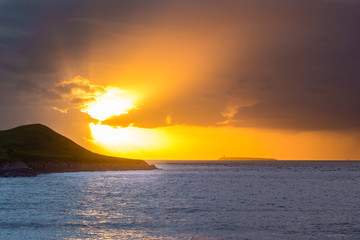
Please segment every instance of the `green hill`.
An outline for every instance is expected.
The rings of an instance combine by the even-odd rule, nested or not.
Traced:
[[[156,167],[152,165],[148,165],[145,161],[140,160],[136,160],[106,156],[94,153],[84,148],[49,128],[40,124],[33,124],[18,127],[8,130],[0,131],[0,165],[3,169],[16,164],[20,163],[34,170],[38,173],[63,172],[84,171],[128,170],[136,170],[155,169]]]

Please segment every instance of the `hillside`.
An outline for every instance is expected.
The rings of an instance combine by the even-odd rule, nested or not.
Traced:
[[[95,171],[118,170],[140,170],[155,169],[156,167],[152,165],[148,165],[145,161],[140,160],[136,160],[106,156],[94,153],[84,148],[49,128],[40,124],[33,124],[18,127],[8,130],[0,131],[0,165],[2,168],[2,172],[20,168],[29,168],[35,171],[35,173],[67,172],[82,171]]]

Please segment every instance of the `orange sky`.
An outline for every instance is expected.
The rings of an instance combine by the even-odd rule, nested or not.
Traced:
[[[136,127],[133,123],[127,126],[112,126],[106,124],[106,117],[112,113],[118,114],[118,118],[124,117],[131,111],[141,111],[143,98],[135,91],[113,90],[117,87],[92,84],[86,79],[77,77],[72,80],[63,82],[57,85],[58,90],[70,86],[72,90],[63,96],[56,109],[48,109],[49,119],[45,118],[55,130],[68,136],[80,144],[94,151],[105,154],[126,157],[146,159],[181,159],[198,160],[205,159],[214,160],[224,155],[231,156],[266,157],[287,160],[331,160],[356,159],[360,153],[358,145],[359,136],[355,133],[350,131],[340,131],[318,130],[307,131],[236,127],[229,125],[232,115],[231,111],[220,114],[225,120],[213,126],[200,126],[184,124],[178,124],[171,116],[171,111],[162,121],[163,126],[149,127]],[[126,105],[122,104],[124,100],[133,99],[133,105],[125,101]],[[65,98],[66,104],[60,107]],[[89,109],[95,105],[94,112]],[[72,124],[61,124],[72,121]]]
[[[0,42],[0,108],[4,113],[0,122],[1,129],[37,122],[45,124],[91,150],[117,156],[147,159],[216,159],[224,155],[238,157],[263,157],[293,160],[311,160],[360,159],[359,71],[358,67],[360,35],[357,31],[360,5],[355,1],[332,1],[312,0],[296,1],[274,0],[263,2],[245,0],[214,1],[138,1],[133,2],[111,1],[107,4],[88,0],[77,4],[67,2],[34,4],[24,17],[21,13],[22,5],[8,3],[3,6],[10,14],[0,14],[3,18]]]

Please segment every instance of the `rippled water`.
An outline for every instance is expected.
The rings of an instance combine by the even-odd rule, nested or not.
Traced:
[[[215,162],[200,162],[183,163],[182,162],[156,163],[163,170],[145,171],[72,173],[64,173],[41,175],[34,178],[0,178],[0,239],[360,239],[360,162],[259,162],[255,163]]]

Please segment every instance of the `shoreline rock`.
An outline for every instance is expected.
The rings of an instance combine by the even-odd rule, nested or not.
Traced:
[[[129,167],[125,167],[120,164],[118,166],[115,164],[112,166],[108,164],[71,164],[71,166],[67,165],[65,168],[63,164],[50,164],[39,169],[35,170],[24,163],[20,162],[10,164],[9,163],[0,168],[0,177],[35,177],[40,174],[58,173],[71,172],[84,172],[119,171],[142,170],[154,170],[159,169],[155,165],[151,164],[146,169],[144,166],[141,168]]]
[[[39,174],[36,171],[29,167],[25,164],[21,162],[17,162],[11,164],[9,163],[3,166],[0,170],[0,177],[35,177]]]

